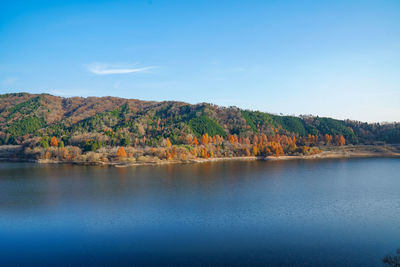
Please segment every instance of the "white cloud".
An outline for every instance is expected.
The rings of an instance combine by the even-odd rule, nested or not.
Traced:
[[[95,63],[87,66],[88,71],[89,71],[94,74],[99,75],[120,74],[125,74],[141,72],[154,68],[153,66],[137,68],[122,67],[120,66],[105,64]]]

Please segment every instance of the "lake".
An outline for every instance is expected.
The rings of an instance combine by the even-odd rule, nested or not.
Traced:
[[[181,164],[158,166],[142,166],[126,168],[64,165],[45,165],[25,163],[0,163],[0,264],[39,265],[53,264],[110,265],[211,265],[338,266],[382,266],[381,258],[400,247],[400,160],[388,158],[374,159],[366,159],[291,161],[218,162],[198,164]]]

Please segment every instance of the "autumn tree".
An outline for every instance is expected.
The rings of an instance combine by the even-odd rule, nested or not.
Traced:
[[[127,155],[124,148],[123,147],[119,147],[117,151],[117,155],[119,158],[123,158],[127,157]]]
[[[258,138],[255,134],[253,137],[252,143],[254,144],[258,144]]]
[[[167,159],[170,160],[172,159],[174,155],[172,153],[168,151],[167,152]]]
[[[166,138],[166,147],[171,147],[172,144],[171,143],[169,139],[170,138]]]
[[[45,153],[44,157],[46,158],[44,159],[50,159],[51,157],[51,152],[47,150]]]
[[[336,135],[335,138],[335,145],[340,146],[344,145],[346,141],[345,140],[345,139],[343,135]]]
[[[340,135],[339,139],[340,145],[345,145],[345,141],[346,143],[344,136],[342,135]]]
[[[204,135],[203,133],[201,140],[201,144],[206,145],[209,143],[209,136],[206,132]]]
[[[59,158],[63,159],[64,160],[69,160],[70,158],[69,154],[67,149],[63,147],[60,147],[58,154],[59,152]]]
[[[345,145],[345,139],[343,135],[337,135],[339,136],[335,136],[335,141],[336,145],[340,146]]]
[[[206,148],[203,147],[201,150],[201,157],[204,158],[208,158],[209,157],[207,152]]]
[[[58,141],[56,137],[54,136],[53,136],[50,142],[50,145],[54,147],[57,147],[58,145]]]
[[[177,148],[174,146],[171,150],[172,158],[176,156],[177,154]]]
[[[186,143],[188,144],[192,144],[193,140],[192,136],[190,135],[189,134],[186,138]]]
[[[293,136],[292,138],[288,138],[288,140],[287,147],[288,151],[292,152],[297,148],[296,143],[296,138]]]
[[[250,152],[248,147],[246,147],[244,152],[246,156],[250,156]]]
[[[212,139],[212,143],[214,144],[218,143],[217,142],[216,136],[213,136]]]
[[[238,137],[235,133],[234,138],[234,143],[238,143]]]
[[[308,141],[308,142],[311,146],[311,144],[315,144],[317,141],[317,140],[316,136],[309,134],[308,133],[308,139],[307,137]]]
[[[196,137],[194,137],[192,144],[196,146],[199,144],[199,143]]]
[[[258,154],[258,149],[256,145],[254,145],[252,149],[252,153],[254,157],[255,156]]]
[[[326,145],[330,144],[332,140],[332,135],[327,134],[326,133],[324,137],[325,141],[324,139]]]

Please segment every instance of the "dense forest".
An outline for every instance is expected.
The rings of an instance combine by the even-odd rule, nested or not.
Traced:
[[[13,93],[0,95],[0,145],[23,145],[28,153],[37,158],[54,158],[66,160],[72,160],[84,154],[102,161],[113,160],[111,155],[136,159],[147,156],[160,159],[182,159],[200,157],[204,158],[213,157],[289,155],[318,153],[320,146],[337,146],[349,144],[400,143],[400,123],[372,124],[347,120],[339,120],[314,116],[282,116],[257,111],[243,110],[236,107],[220,107],[212,104],[204,103],[193,105],[182,102],[169,101],[159,102],[111,97],[78,97],[66,98],[44,94]]]

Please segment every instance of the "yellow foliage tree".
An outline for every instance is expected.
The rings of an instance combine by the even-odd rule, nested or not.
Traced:
[[[254,145],[252,149],[252,153],[255,157],[258,153],[258,149],[256,145]]]
[[[206,149],[204,148],[202,148],[201,153],[201,157],[204,158],[208,158],[209,157]]]
[[[167,147],[171,147],[172,144],[171,143],[168,137],[166,140],[166,145]]]

